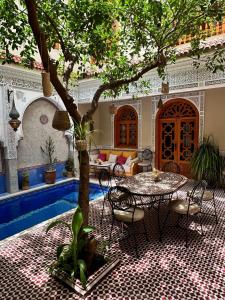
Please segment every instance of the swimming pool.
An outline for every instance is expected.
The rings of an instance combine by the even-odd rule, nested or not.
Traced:
[[[29,192],[25,194],[14,196],[0,201],[0,240],[15,234],[35,225],[72,209],[77,206],[78,198],[79,181],[74,180],[69,182],[63,183],[45,188],[40,190]],[[89,189],[89,195],[90,201],[102,196],[102,192],[98,184],[90,184]]]

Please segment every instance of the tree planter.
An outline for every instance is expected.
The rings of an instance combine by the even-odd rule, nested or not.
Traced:
[[[48,184],[54,184],[56,179],[56,170],[48,170],[50,171],[45,171],[45,183]]]
[[[76,140],[76,147],[77,151],[83,151],[87,150],[87,141],[85,140]]]
[[[119,264],[120,260],[118,259],[111,259],[113,260],[109,260],[100,268],[93,274],[89,277],[87,282],[86,289],[83,288],[79,280],[77,278],[75,281],[68,277],[68,276],[65,272],[54,269],[51,273],[51,274],[65,284],[70,287],[79,295],[83,297],[85,297],[101,280],[105,277]]]

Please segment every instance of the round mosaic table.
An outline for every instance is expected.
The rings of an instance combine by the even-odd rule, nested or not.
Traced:
[[[155,181],[155,174],[152,172],[143,172],[128,178],[119,185],[126,187],[134,195],[140,199],[136,199],[136,205],[144,207],[142,206],[152,207],[157,209],[157,216],[159,236],[160,242],[162,238],[162,229],[160,223],[160,207],[162,203],[167,200],[170,201],[174,193],[182,187],[186,183],[188,179],[184,176],[179,174],[167,172],[159,172],[159,181]],[[154,206],[157,205],[157,207]]]

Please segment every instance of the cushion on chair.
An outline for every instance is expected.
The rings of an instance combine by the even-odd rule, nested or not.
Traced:
[[[100,153],[101,154],[105,154],[106,156],[106,160],[110,159],[109,158],[109,154],[111,153],[111,150],[100,150],[99,154]]]
[[[126,173],[130,173],[131,169],[131,166],[129,166],[125,164],[124,163],[123,167]]]
[[[205,201],[209,201],[213,199],[213,193],[210,191],[206,191],[208,190],[204,191],[203,197],[202,200]]]
[[[125,165],[130,166],[130,165],[132,158],[130,155],[129,158],[128,156],[125,164]]]
[[[111,153],[109,156],[108,162],[111,163],[116,163],[117,159],[117,155],[115,155]]]
[[[126,158],[122,156],[118,156],[117,159],[117,163],[122,164],[120,165],[124,165],[126,162],[127,158]]]
[[[122,155],[127,158],[128,158],[130,155],[133,160],[136,156],[137,158],[137,152],[135,151],[123,151],[123,154]]]
[[[120,156],[122,155],[122,151],[118,150],[111,150],[110,153],[115,155]]]
[[[98,159],[99,159],[104,162],[105,160],[106,162],[106,154],[102,153],[99,153],[98,155]]]
[[[142,220],[144,217],[144,210],[139,208],[129,208],[129,211],[115,210],[114,211],[115,218],[119,221],[130,223],[132,222],[132,218],[134,209],[135,209],[133,221],[136,222]]]
[[[179,199],[175,199],[177,200],[172,200],[169,204],[169,208],[173,211],[179,214],[187,214],[188,208],[188,201],[183,200]],[[190,204],[189,210],[189,214],[192,215],[196,214],[196,213],[200,212],[200,207],[198,205],[194,203],[195,204]]]

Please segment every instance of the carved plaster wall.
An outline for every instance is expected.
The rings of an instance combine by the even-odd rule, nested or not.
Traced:
[[[46,156],[41,153],[40,145],[44,147],[46,139],[51,136],[54,141],[56,151],[55,155],[59,161],[65,161],[68,156],[68,143],[64,133],[56,130],[52,128],[52,119],[55,112],[56,108],[52,103],[44,99],[40,99],[33,102],[27,108],[23,116],[22,124],[23,130],[23,139],[19,141],[18,148],[18,168],[22,168],[34,166],[43,164],[47,163]]]
[[[187,100],[194,104],[198,110],[199,114],[199,141],[201,141],[203,137],[204,131],[204,110],[205,96],[205,92],[203,91],[197,91],[193,92],[177,93],[167,95],[163,95],[162,98],[163,103],[165,103],[169,100],[178,98],[182,98]],[[158,110],[157,106],[160,96],[156,96],[152,97],[152,114],[150,117],[152,121],[151,127],[152,145],[152,151],[155,151],[155,142],[156,138],[155,134],[156,116]]]

